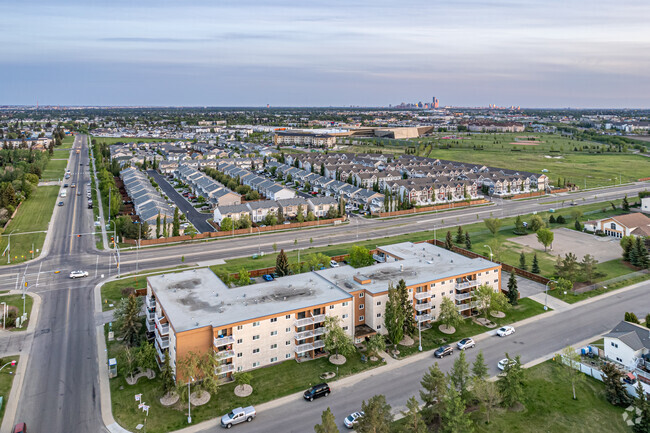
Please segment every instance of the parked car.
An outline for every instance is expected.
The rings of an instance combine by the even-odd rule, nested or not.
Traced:
[[[256,412],[253,406],[249,406],[244,408],[240,407],[234,409],[226,415],[222,416],[221,421],[221,426],[230,429],[233,425],[245,422],[251,422],[254,418],[256,416]]]
[[[79,278],[87,277],[89,275],[87,271],[77,270],[76,271],[72,271],[70,274],[70,278],[72,279]]]
[[[64,206],[64,202],[63,201],[59,201],[61,202],[58,202],[58,206]]]
[[[17,423],[12,431],[12,433],[27,433],[26,427],[26,423],[19,423],[18,425]]]
[[[331,260],[330,263],[330,267],[334,268],[339,267],[338,261],[337,263],[335,260]]]
[[[501,337],[504,337],[515,333],[515,328],[511,326],[504,326],[497,330],[497,335]]]
[[[62,186],[65,188],[68,188],[69,185],[66,183]]]
[[[453,354],[453,349],[452,347],[448,345],[444,345],[439,348],[434,352],[434,356],[440,358]]]
[[[303,395],[305,399],[312,402],[315,398],[319,398],[324,396],[326,397],[330,394],[331,390],[327,383],[321,383],[313,386],[309,389],[305,391]]]
[[[272,275],[268,274],[265,274],[261,277],[266,281],[273,281],[274,279]]]
[[[497,366],[499,370],[503,371],[508,364],[509,363],[511,367],[517,364],[517,362],[513,359],[504,358],[498,362]]]
[[[459,350],[464,350],[475,347],[475,343],[473,339],[471,338],[464,338],[457,343],[457,346]]]
[[[351,414],[344,419],[344,424],[348,429],[352,429],[359,419],[360,418],[365,415],[363,411],[359,411]]]

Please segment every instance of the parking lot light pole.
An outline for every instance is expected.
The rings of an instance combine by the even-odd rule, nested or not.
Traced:
[[[551,282],[556,283],[558,282],[554,280],[550,280],[546,283],[545,288],[545,301],[544,310],[547,311],[548,309],[547,303],[548,293],[548,287]]]
[[[192,420],[191,415],[191,390],[190,386],[191,384],[194,380],[194,378],[190,376],[190,377],[188,381],[188,424],[191,424]]]

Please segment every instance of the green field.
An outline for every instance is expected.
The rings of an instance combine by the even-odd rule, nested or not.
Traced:
[[[14,219],[9,223],[0,240],[0,250],[4,251],[7,246],[9,234],[14,233],[11,237],[11,263],[19,263],[31,259],[32,244],[36,249],[42,250],[43,243],[45,239],[45,231],[51,218],[59,190],[59,186],[40,186],[35,189],[31,197],[22,203]],[[0,262],[0,264],[7,264],[6,256],[2,256]],[[26,232],[31,232],[33,231],[44,231],[40,233],[20,234]],[[39,256],[34,249],[34,257]]]
[[[16,366],[6,366],[0,373],[0,394],[3,398],[2,405],[0,409],[0,423],[2,422],[12,386],[18,364],[20,360],[20,356],[14,355],[4,358],[0,358],[0,367],[13,360],[17,361]]]
[[[58,155],[54,154],[56,159],[50,159],[47,164],[46,168],[42,174],[41,181],[58,181],[63,179],[65,174],[66,167],[68,162],[67,158],[63,159],[63,155]]]
[[[64,137],[62,144],[58,149],[70,149],[72,146],[74,142],[75,136],[68,136]]]
[[[556,184],[558,177],[565,178],[583,188],[590,188],[634,181],[640,178],[649,176],[648,157],[626,153],[609,153],[597,154],[584,151],[575,152],[573,149],[579,146],[601,147],[599,143],[573,140],[556,134],[539,134],[527,133],[505,134],[472,134],[462,133],[454,135],[464,138],[460,140],[442,140],[443,134],[410,141],[383,141],[384,145],[364,145],[342,146],[342,151],[397,153],[403,153],[407,147],[414,147],[419,156],[487,165],[500,168],[517,169],[539,173],[545,168],[552,184]],[[512,144],[516,137],[537,137],[537,145]],[[436,145],[446,147],[449,143],[450,149],[436,147]]]

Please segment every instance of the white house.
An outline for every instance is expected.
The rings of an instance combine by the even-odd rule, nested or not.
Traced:
[[[605,357],[612,361],[616,362],[631,370],[635,370],[639,364],[643,363],[644,356],[648,356],[650,352],[650,329],[640,325],[622,321],[614,329],[604,336],[604,345]]]

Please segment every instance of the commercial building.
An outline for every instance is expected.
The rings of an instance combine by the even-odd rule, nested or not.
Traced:
[[[234,288],[228,287],[207,268],[148,277],[146,303],[147,329],[154,338],[159,363],[168,355],[173,369],[189,353],[207,353],[214,350],[220,363],[217,373],[220,378],[229,378],[233,372],[253,369],[288,360],[304,361],[326,355],[324,347],[325,316],[338,316],[340,325],[357,343],[375,333],[384,333],[384,315],[389,287],[404,280],[413,303],[413,315],[419,325],[425,327],[437,318],[443,297],[451,297],[460,313],[468,317],[475,310],[474,289],[480,285],[489,285],[496,291],[500,289],[501,266],[481,258],[471,259],[427,243],[406,243],[378,247],[375,265],[358,269],[344,266],[279,278],[272,281]]]

